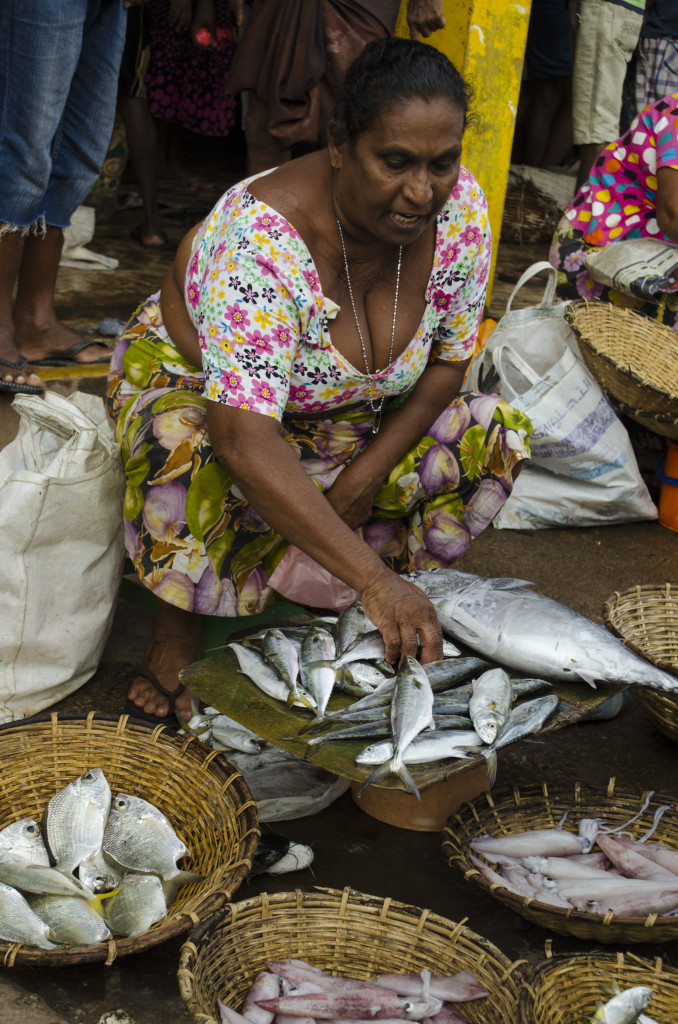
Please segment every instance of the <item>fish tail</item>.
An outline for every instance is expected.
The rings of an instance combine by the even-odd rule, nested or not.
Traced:
[[[306,734],[306,732],[313,731],[323,725],[325,720],[324,716],[315,715],[315,717],[308,722],[304,723],[299,729],[298,735]]]
[[[358,791],[357,796],[359,798],[364,790],[371,785],[377,782],[391,774],[391,761],[386,761],[385,763],[377,767],[362,784]]]
[[[489,751],[482,753],[486,761],[486,766],[490,783],[490,787],[492,787],[496,781],[498,760],[496,750],[490,749]]]
[[[412,795],[416,796],[417,800],[421,802],[421,797],[419,791],[409,770],[405,764],[402,762],[397,772],[397,774]]]

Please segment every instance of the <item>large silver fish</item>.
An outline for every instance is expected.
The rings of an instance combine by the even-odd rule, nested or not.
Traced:
[[[141,875],[131,874],[125,876],[120,892],[105,901],[104,908],[104,917],[107,925],[114,934],[131,937],[144,933],[155,923],[166,916],[166,904],[162,881],[155,875]]]
[[[391,706],[391,718],[393,742],[393,754],[389,760],[375,769],[361,787],[357,795],[367,786],[391,774],[397,774],[405,784],[408,790],[420,800],[419,792],[403,759],[403,754],[414,738],[425,729],[435,728],[432,712],[433,704],[433,694],[428,677],[420,663],[408,655],[403,660],[396,677]]]
[[[50,928],[56,941],[61,944],[78,945],[96,944],[108,940],[111,936],[111,932],[100,915],[91,904],[81,899],[76,899],[66,896],[43,895],[34,897],[29,901],[31,908]]]
[[[556,601],[528,589],[532,585],[527,581],[508,578],[487,578],[450,569],[414,572],[406,577],[427,595],[435,607],[443,632],[481,654],[505,666],[526,674],[534,674],[557,680],[581,679],[592,685],[599,681],[622,685],[634,684],[674,694],[678,692],[678,679],[656,668],[636,655],[604,628]]]
[[[439,732],[436,728],[435,732],[418,735],[410,742],[401,755],[405,764],[423,764],[449,758],[467,757],[482,750],[482,741],[475,731],[471,729],[458,731],[452,730]],[[364,748],[356,758],[356,763],[363,765],[383,765],[393,757],[393,741],[383,741]]]
[[[120,792],[113,801],[108,824],[103,838],[103,852],[118,866],[131,873],[150,873],[158,875],[165,881],[176,880],[183,885],[200,880],[201,876],[182,871],[177,866],[176,862],[188,852],[187,848],[159,809],[142,798]]]
[[[592,1019],[595,1024],[637,1024],[643,1017],[647,1022],[648,1018],[642,1012],[649,1006],[653,996],[653,988],[646,986],[636,986],[622,992],[618,992],[608,1002],[599,1006]]]
[[[495,749],[503,747],[527,735],[532,735],[539,731],[549,717],[557,708],[559,701],[558,695],[550,694],[524,703],[513,708],[505,726],[494,745]]]
[[[105,828],[111,804],[111,794],[109,785],[101,768],[92,768],[55,794],[48,803],[43,821],[48,845],[57,869],[66,873],[72,873],[82,861],[96,855],[101,848]]]
[[[23,943],[46,949],[55,948],[55,943],[50,940],[54,937],[47,924],[39,918],[29,905],[24,896],[11,886],[0,883],[0,939],[14,943]]]

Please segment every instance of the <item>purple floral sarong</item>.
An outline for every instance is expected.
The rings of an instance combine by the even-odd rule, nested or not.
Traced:
[[[235,488],[226,468],[216,460],[207,435],[204,377],[172,344],[164,330],[157,304],[149,302],[140,308],[120,340],[110,363],[108,405],[116,421],[127,477],[125,508],[125,546],[143,585],[165,601],[189,611],[217,616],[237,616],[257,613],[278,596],[267,583],[290,544],[266,524]],[[395,572],[449,566],[491,521],[510,495],[515,467],[529,455],[530,420],[494,395],[461,393],[431,427],[426,436],[402,458],[378,491],[370,518],[364,528],[364,539]],[[295,450],[306,472],[322,490],[329,488],[342,470],[369,442],[373,417],[369,410],[342,410],[324,419],[283,419],[283,437]]]

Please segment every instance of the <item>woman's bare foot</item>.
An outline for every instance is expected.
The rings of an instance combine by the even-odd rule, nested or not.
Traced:
[[[22,356],[15,346],[12,325],[5,325],[5,329],[0,325],[0,378],[3,382],[13,385],[26,385],[41,388],[43,383],[40,378],[33,370],[28,362],[22,362]]]
[[[179,671],[198,660],[200,655],[200,618],[197,614],[186,612],[159,600],[152,636],[147,653],[147,666],[166,690],[173,692],[180,687]],[[170,701],[145,676],[137,675],[128,693],[129,700],[145,712],[160,717],[166,717],[170,710]],[[178,715],[186,720],[191,718],[193,694],[185,688],[176,699],[175,708]]]

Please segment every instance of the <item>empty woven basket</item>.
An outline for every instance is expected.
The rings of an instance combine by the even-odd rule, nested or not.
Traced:
[[[92,767],[102,768],[114,795],[120,791],[145,798],[159,807],[189,849],[181,867],[204,876],[203,881],[181,888],[166,918],[141,935],[96,945],[42,949],[0,941],[0,961],[6,965],[64,965],[97,961],[111,962],[119,956],[141,951],[184,932],[204,920],[229,900],[249,871],[259,836],[256,807],[242,776],[222,755],[191,738],[183,738],[160,726],[154,728],[122,718],[100,716],[91,713],[85,717],[52,715],[50,719],[7,726],[0,729],[0,828],[28,816],[39,821],[52,795]]]
[[[583,299],[570,304],[565,314],[578,339],[582,356],[592,374],[604,390],[622,406],[624,413],[659,434],[678,439],[678,333],[634,311],[599,301]]]
[[[661,959],[650,961],[638,958],[631,954],[594,952],[584,954],[555,956],[539,964],[532,972],[520,995],[519,1024],[590,1024],[599,1002],[607,1001],[615,984],[623,991],[636,986],[648,986],[653,990],[652,1000],[645,1013],[659,1024],[674,1024],[678,1019],[678,970],[663,964]]]
[[[604,605],[603,614],[606,627],[631,649],[664,670],[678,676],[678,585],[667,582],[660,585],[649,585],[637,586],[621,592],[615,592]],[[678,743],[678,700],[658,692],[633,686],[632,691],[634,697],[652,719],[660,731],[669,738]]]
[[[507,959],[494,945],[464,926],[424,910],[350,890],[316,888],[309,892],[295,891],[259,896],[225,908],[207,925],[197,930],[182,947],[178,977],[181,994],[193,1019],[200,1024],[218,1024],[217,997],[239,1012],[256,975],[266,968],[266,960],[301,958],[333,975],[366,980],[382,972],[417,973],[426,968],[441,974],[451,974],[469,968],[491,995],[461,1007],[471,1024],[506,1024],[516,1020],[519,989],[524,977],[520,967]]]

